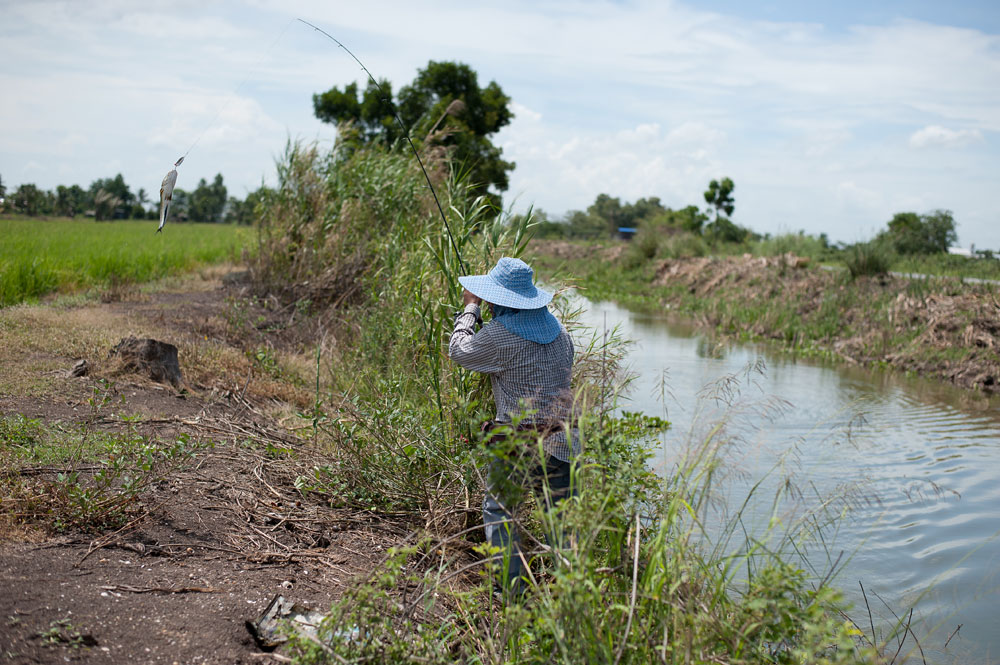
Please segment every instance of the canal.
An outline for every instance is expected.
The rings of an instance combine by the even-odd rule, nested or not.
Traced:
[[[869,611],[879,636],[912,608],[912,627],[928,663],[987,663],[1000,661],[1000,399],[956,389],[941,382],[801,358],[760,345],[720,343],[690,326],[663,316],[633,313],[609,302],[588,302],[582,322],[600,332],[618,327],[623,336],[633,341],[626,364],[635,376],[623,408],[666,417],[673,423],[651,460],[666,475],[721,422],[723,466],[716,477],[718,498],[706,518],[707,527],[726,524],[755,486],[752,502],[741,510],[750,536],[780,542],[778,531],[806,523],[820,527],[816,539],[792,554],[815,579],[823,579],[833,567],[836,582],[852,605],[851,617],[869,634]],[[914,651],[911,662],[921,662],[920,651]],[[782,497],[776,507],[771,500],[780,492]]]

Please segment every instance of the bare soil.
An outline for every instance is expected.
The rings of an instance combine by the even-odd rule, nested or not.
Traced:
[[[416,527],[411,518],[331,506],[324,497],[296,491],[294,482],[325,454],[295,434],[306,427],[292,414],[311,400],[296,366],[308,366],[304,343],[310,331],[296,326],[295,313],[248,306],[238,286],[224,286],[219,271],[119,302],[58,303],[0,310],[0,363],[8,376],[0,382],[0,415],[20,414],[49,423],[75,423],[87,418],[89,397],[101,379],[114,381],[115,407],[93,420],[95,427],[110,431],[130,426],[160,441],[172,441],[181,433],[215,444],[157,483],[131,506],[126,525],[109,530],[59,532],[44,523],[0,519],[0,663],[266,663],[281,658],[259,650],[244,623],[259,616],[276,593],[325,612],[354,580],[362,579],[382,561],[390,547],[405,541]],[[107,349],[127,332],[177,344],[186,385],[181,391],[123,371],[107,358]],[[251,360],[261,347],[279,359],[282,376]],[[93,369],[86,377],[68,378],[65,373],[82,356]],[[122,416],[138,417],[137,425],[122,421]],[[41,469],[39,477],[58,470]]]

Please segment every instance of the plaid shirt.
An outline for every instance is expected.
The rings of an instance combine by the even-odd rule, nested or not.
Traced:
[[[449,357],[461,366],[490,376],[496,407],[495,420],[499,423],[508,423],[525,408],[536,412],[522,422],[547,423],[564,423],[570,416],[573,343],[565,329],[550,343],[542,344],[526,340],[509,331],[499,321],[491,321],[476,334],[474,327],[481,313],[477,304],[468,304],[456,317],[454,330],[449,343]],[[563,461],[569,461],[581,451],[577,436],[572,436],[572,451],[567,441],[566,431],[560,431],[549,435],[543,443],[546,453]]]

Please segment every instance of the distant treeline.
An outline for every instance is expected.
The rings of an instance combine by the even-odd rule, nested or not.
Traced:
[[[117,219],[159,219],[159,189],[149,193],[144,187],[133,192],[119,172],[114,178],[98,178],[86,189],[78,185],[59,185],[53,190],[44,190],[31,183],[22,184],[9,193],[0,176],[0,212],[13,212],[28,216],[92,217],[98,221]],[[230,223],[248,225],[252,223],[254,207],[264,194],[264,187],[252,192],[243,200],[229,196],[220,173],[211,182],[201,179],[195,189],[191,192],[178,188],[174,190],[170,214],[171,221],[185,221],[215,223]]]
[[[730,253],[742,245],[748,252],[762,244],[787,246],[786,251],[797,249],[817,258],[850,249],[855,246],[830,242],[826,233],[811,236],[802,231],[777,237],[758,233],[730,220],[736,206],[732,194],[735,187],[731,179],[712,180],[703,195],[708,207],[702,209],[695,205],[674,209],[665,206],[658,197],[641,198],[631,204],[602,192],[586,210],[571,210],[560,218],[551,218],[542,210],[534,210],[535,237],[593,240],[617,237],[635,240],[635,254],[648,258],[661,255],[701,255],[710,252]],[[956,223],[950,210],[935,210],[925,214],[898,212],[871,241],[857,244],[874,246],[880,252],[904,256],[945,254],[957,243]],[[994,252],[981,250],[970,254],[992,257]]]

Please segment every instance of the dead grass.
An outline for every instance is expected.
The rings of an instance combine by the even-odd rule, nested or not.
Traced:
[[[92,377],[113,381],[148,382],[138,376],[125,376],[116,362],[107,353],[123,336],[149,337],[176,344],[187,390],[198,393],[235,391],[252,398],[309,406],[313,401],[307,385],[315,385],[315,364],[308,354],[284,348],[272,351],[281,375],[272,375],[256,361],[252,350],[240,346],[246,335],[226,317],[228,306],[221,291],[222,268],[212,268],[178,278],[168,279],[133,292],[131,297],[112,302],[67,297],[38,305],[21,305],[0,310],[0,364],[5,370],[0,377],[0,394],[15,397],[80,397],[87,392],[80,380],[68,378],[66,373],[78,359],[87,359]]]

